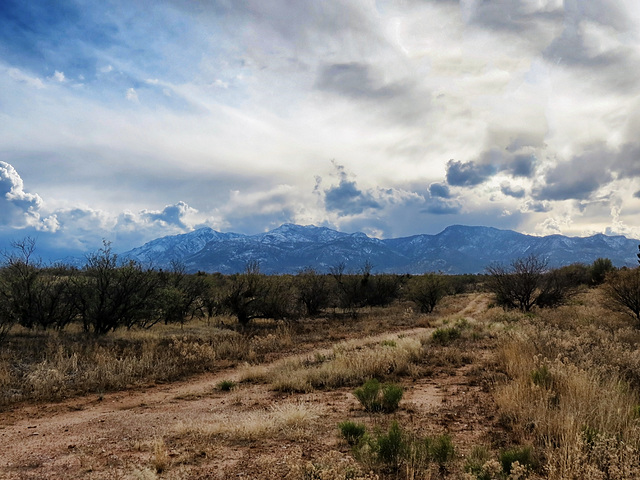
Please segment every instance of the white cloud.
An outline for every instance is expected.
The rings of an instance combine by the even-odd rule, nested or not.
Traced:
[[[24,83],[32,87],[39,89],[45,88],[44,82],[39,78],[28,75],[16,68],[10,68],[8,71],[9,76],[14,80],[21,83]]]
[[[139,100],[138,95],[135,89],[133,88],[129,88],[126,92],[126,99],[130,101],[135,103],[139,103]]]
[[[64,83],[66,80],[64,73],[56,70],[53,76],[52,77],[53,80],[62,83]]]

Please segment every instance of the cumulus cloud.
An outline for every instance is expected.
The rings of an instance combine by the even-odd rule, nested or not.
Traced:
[[[446,169],[446,180],[449,185],[466,187],[479,185],[492,176],[495,172],[495,168],[490,165],[484,165],[471,161],[466,162],[456,161],[452,159],[447,162]]]
[[[196,214],[197,210],[190,207],[185,202],[181,201],[174,205],[168,205],[161,211],[149,211],[145,210],[141,213],[141,217],[152,222],[161,222],[165,225],[173,225],[182,228],[187,228],[187,226],[184,222],[185,217]]]
[[[324,190],[324,202],[327,210],[337,213],[342,216],[347,215],[356,215],[370,209],[382,209],[381,205],[370,191],[363,191],[358,188],[355,181],[349,179],[344,167],[345,166],[334,164],[338,174],[339,180],[339,185],[334,185]]]
[[[37,194],[25,192],[23,180],[13,166],[3,161],[0,161],[0,225],[15,228],[24,228],[30,226],[42,231],[50,231],[54,232],[58,229],[59,225],[55,216],[45,218],[41,218],[40,208],[43,204],[42,198]]]
[[[451,193],[449,188],[446,184],[440,183],[433,183],[429,185],[429,193],[431,197],[442,198],[447,199],[451,197]]]

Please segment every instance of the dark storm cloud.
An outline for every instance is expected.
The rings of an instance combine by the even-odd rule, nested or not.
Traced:
[[[623,146],[617,155],[612,167],[614,171],[616,171],[621,178],[631,178],[640,177],[640,145],[635,143],[631,143]]]
[[[448,200],[444,200],[440,198],[433,198],[426,201],[426,207],[419,211],[423,213],[438,215],[456,214],[460,213],[462,206],[457,202]]]
[[[507,169],[512,175],[516,177],[520,177],[531,178],[534,173],[535,173],[536,157],[532,155],[515,155],[512,161],[508,165]]]
[[[433,183],[429,185],[429,193],[431,197],[441,198],[448,199],[451,195],[449,187],[445,184],[441,183]]]
[[[342,179],[338,186],[333,186],[325,191],[325,205],[327,210],[338,212],[339,215],[354,215],[359,214],[368,209],[382,209],[381,205],[370,193],[364,192],[358,189],[355,182]]]
[[[569,161],[560,163],[554,168],[547,172],[544,179],[545,185],[534,189],[533,196],[538,200],[565,200],[572,199],[583,200],[587,199],[602,186],[610,182],[612,178],[609,168],[612,157],[611,152],[602,147],[598,147],[579,156],[574,157]]]
[[[458,186],[474,186],[482,183],[492,176],[495,172],[495,168],[490,165],[477,164],[473,161],[465,162],[449,160],[446,167],[446,180],[449,185]]]
[[[501,191],[504,195],[509,196],[515,198],[523,198],[525,195],[525,191],[524,189],[520,187],[512,188],[511,185],[505,183],[505,184],[501,185]]]
[[[640,190],[638,191],[636,191],[633,195],[634,198],[640,198]]]

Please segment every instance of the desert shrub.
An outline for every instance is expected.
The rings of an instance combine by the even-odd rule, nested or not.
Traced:
[[[375,378],[367,381],[353,392],[356,397],[366,410],[370,412],[384,412],[389,413],[397,410],[401,399],[403,395],[403,390],[400,386],[392,384],[382,384]]]
[[[434,331],[432,335],[432,340],[436,343],[442,345],[448,345],[457,339],[461,337],[461,330],[456,325],[451,327],[447,327],[439,328]]]
[[[411,278],[408,284],[406,298],[414,302],[419,309],[421,313],[432,313],[439,301],[447,295],[447,291],[448,285],[443,276],[435,273],[428,273],[421,276]]]
[[[376,451],[378,460],[395,471],[399,469],[402,460],[407,450],[407,441],[404,433],[397,422],[394,421],[387,432],[379,435],[376,439]]]
[[[598,285],[602,284],[605,280],[607,275],[615,270],[615,268],[611,260],[607,258],[597,258],[593,263],[590,268],[590,280],[593,285]]]
[[[371,435],[364,431],[359,440],[353,447],[353,453],[355,457],[379,471],[391,471],[397,474],[401,469],[406,472],[408,478],[423,478],[429,469],[430,465],[436,464],[442,474],[445,470],[447,465],[455,456],[455,449],[449,435],[442,435],[421,437],[402,428],[397,421],[393,421],[386,431],[377,430]]]
[[[296,278],[296,285],[298,300],[304,307],[307,315],[312,316],[316,316],[325,308],[329,306],[332,286],[327,275],[320,274],[314,268],[306,268],[299,273]]]
[[[112,251],[110,243],[105,241],[102,249],[88,256],[87,263],[81,275],[74,278],[72,289],[75,304],[85,330],[102,335],[123,327],[130,328],[134,326],[149,327],[159,321],[157,298],[159,287],[157,276],[146,270],[138,262],[130,261],[123,264],[118,260],[118,256]]]
[[[444,434],[428,439],[428,450],[431,460],[441,466],[443,466],[453,458],[455,454],[455,449],[451,438],[448,434]]]
[[[604,287],[604,292],[608,301],[608,305],[612,308],[623,312],[629,315],[635,320],[638,327],[640,327],[640,267],[632,269],[625,269],[611,272],[607,275]]]
[[[222,381],[218,383],[217,388],[222,391],[230,391],[238,385],[234,381],[230,380],[222,380]]]
[[[366,431],[366,428],[364,424],[357,423],[350,421],[345,421],[338,424],[338,428],[339,428],[342,436],[347,442],[351,446],[358,445],[364,436]]]
[[[477,480],[491,480],[492,475],[485,470],[484,465],[490,460],[491,456],[490,451],[484,446],[474,446],[472,449],[465,462],[464,468],[465,472],[472,474]]]
[[[529,446],[524,446],[520,447],[516,447],[502,451],[499,456],[499,457],[503,472],[507,475],[511,473],[512,467],[516,462],[525,467],[531,470],[535,470],[538,468],[539,464],[533,453],[533,449]]]

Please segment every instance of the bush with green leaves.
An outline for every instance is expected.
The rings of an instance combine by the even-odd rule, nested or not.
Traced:
[[[450,436],[445,434],[444,435],[420,437],[404,429],[394,420],[386,431],[377,431],[369,435],[363,425],[346,422],[340,424],[341,432],[345,439],[352,438],[353,455],[359,460],[370,465],[375,469],[385,471],[391,471],[397,473],[403,468],[416,474],[420,472],[427,472],[430,465],[437,464],[441,472],[445,471],[448,463],[454,458],[455,449]],[[347,438],[347,431],[351,436]]]
[[[352,422],[353,421],[345,421],[337,425],[341,433],[342,437],[346,440],[349,445],[353,447],[358,445],[364,437],[366,432],[366,428],[364,424]]]
[[[397,410],[401,399],[403,395],[403,388],[394,384],[382,384],[375,378],[367,381],[360,387],[355,390],[354,394],[359,401],[368,412],[381,412],[390,413]]]
[[[533,449],[529,446],[524,446],[520,447],[516,447],[501,452],[499,458],[503,471],[507,475],[511,473],[512,465],[516,462],[530,470],[535,470],[538,466],[538,460],[534,457]]]
[[[448,345],[461,336],[461,332],[460,328],[456,326],[457,327],[445,327],[439,328],[434,331],[432,335],[432,340],[436,343],[443,346]]]

